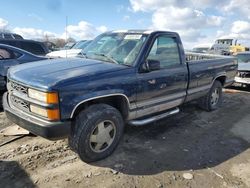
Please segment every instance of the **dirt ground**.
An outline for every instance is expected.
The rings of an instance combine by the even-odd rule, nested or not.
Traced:
[[[97,187],[101,188],[120,187],[128,188],[153,187],[159,188],[164,187],[169,187],[216,188],[220,187],[231,188],[240,188],[250,187],[250,92],[227,92],[224,93],[223,107],[218,110],[213,112],[207,112],[200,110],[193,102],[182,107],[180,113],[170,118],[142,127],[133,127],[127,126],[123,138],[114,153],[108,158],[98,162],[87,164],[79,160],[76,154],[70,150],[67,144],[67,140],[54,141],[49,141],[40,137],[28,136],[19,139],[0,147],[0,188],[11,187],[88,187]],[[11,125],[2,111],[0,114],[0,129]],[[12,138],[0,136],[0,143]]]

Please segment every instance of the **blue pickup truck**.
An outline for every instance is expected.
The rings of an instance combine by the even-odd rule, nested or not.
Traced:
[[[45,61],[20,65],[11,68],[8,73],[7,93],[5,93],[3,103],[7,117],[15,123],[35,134],[53,140],[68,137],[70,147],[76,152],[83,161],[89,162],[99,160],[108,156],[115,150],[122,135],[125,124],[139,126],[170,116],[179,112],[179,106],[191,100],[198,100],[201,107],[208,111],[216,110],[220,105],[222,100],[222,87],[232,84],[237,71],[237,59],[229,57],[193,53],[185,54],[179,35],[175,32],[130,30],[128,31],[115,31],[107,32],[95,38],[91,44],[84,49],[81,54],[82,58],[45,60]]]

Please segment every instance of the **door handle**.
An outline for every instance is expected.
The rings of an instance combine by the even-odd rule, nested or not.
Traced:
[[[152,79],[147,81],[149,82],[147,83],[151,84],[155,84],[156,82],[156,80],[154,79]]]
[[[164,83],[160,85],[160,89],[163,89],[167,87],[167,85],[168,84]]]

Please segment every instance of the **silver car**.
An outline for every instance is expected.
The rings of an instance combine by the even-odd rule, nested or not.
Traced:
[[[236,84],[239,84],[245,86],[250,86],[250,52],[239,52],[236,56],[238,59],[238,73],[235,79]]]

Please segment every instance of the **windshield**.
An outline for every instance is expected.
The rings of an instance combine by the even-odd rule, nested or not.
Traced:
[[[223,44],[232,45],[233,39],[219,39],[218,41],[217,39],[217,44]]]
[[[250,54],[238,54],[237,57],[239,62],[242,63],[250,63]]]
[[[147,36],[147,35],[143,34],[125,33],[107,33],[99,36],[90,43],[82,52],[87,58],[100,60],[124,65],[132,66]]]

